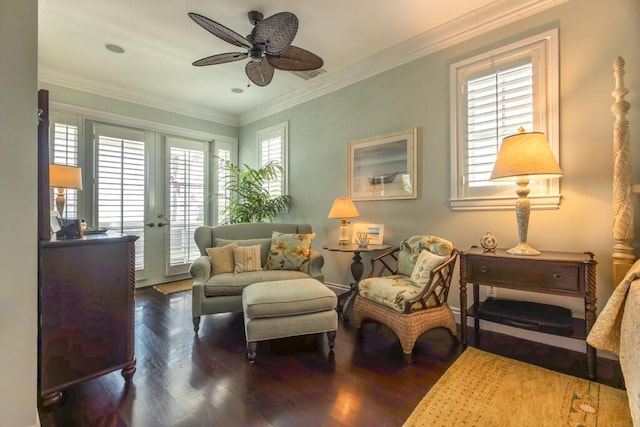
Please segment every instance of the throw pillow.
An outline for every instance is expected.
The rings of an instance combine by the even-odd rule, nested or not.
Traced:
[[[260,259],[260,245],[256,245],[254,246],[236,246],[233,250],[235,261],[234,273],[238,273],[262,270]]]
[[[261,245],[261,265],[265,265],[267,260],[271,244],[271,238],[260,238],[240,240],[231,240],[229,239],[215,238],[216,246],[223,246],[230,243],[235,242],[239,246],[248,246]]]
[[[272,239],[271,246],[265,268],[271,270],[291,270],[308,272],[311,247],[312,242],[316,235],[315,233],[305,234],[286,234],[274,231],[272,235]]]
[[[428,282],[431,276],[432,270],[444,263],[449,258],[446,256],[442,256],[434,254],[426,250],[422,250],[416,261],[415,266],[410,277],[413,284],[422,289]]]
[[[411,276],[417,259],[420,254],[423,250],[427,250],[432,253],[443,256],[449,256],[454,248],[452,243],[440,237],[434,236],[413,236],[400,243],[400,251],[398,255],[397,273],[407,276]]]
[[[212,275],[224,273],[230,273],[234,271],[234,266],[235,266],[233,249],[238,245],[234,242],[221,247],[206,248],[207,253],[211,261],[212,267],[211,273]]]

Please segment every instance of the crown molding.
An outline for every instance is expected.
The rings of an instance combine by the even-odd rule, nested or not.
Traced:
[[[162,110],[174,113],[236,127],[239,125],[238,116],[236,115],[205,108],[204,107],[164,97],[157,97],[144,93],[129,89],[125,92],[106,84],[87,79],[80,78],[77,76],[65,74],[45,67],[39,66],[38,75],[38,80],[42,82],[122,101]]]
[[[307,85],[286,95],[251,109],[244,113],[239,114],[239,125],[242,126],[350,85],[405,64],[435,52],[449,47],[500,27],[523,19],[566,2],[570,0],[529,0],[523,4],[522,0],[502,0],[488,5],[478,10],[466,14],[433,29],[425,32],[400,44],[369,57],[341,70],[330,72],[310,81]]]

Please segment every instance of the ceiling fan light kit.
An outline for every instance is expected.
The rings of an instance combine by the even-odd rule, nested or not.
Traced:
[[[254,27],[251,33],[246,38],[219,23],[194,12],[187,13],[189,17],[204,29],[222,40],[238,47],[246,48],[246,52],[234,52],[218,54],[203,58],[193,62],[193,66],[204,66],[221,64],[250,58],[245,67],[246,76],[257,86],[266,86],[272,81],[275,69],[290,71],[309,71],[319,69],[324,65],[322,58],[304,49],[291,45],[297,33],[298,27],[298,18],[291,12],[281,12],[264,19],[261,12],[250,11],[247,18]]]

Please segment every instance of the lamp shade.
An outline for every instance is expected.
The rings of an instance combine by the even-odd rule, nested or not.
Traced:
[[[537,132],[525,132],[521,129],[520,133],[504,138],[501,146],[491,175],[490,180],[495,181],[517,181],[518,177],[523,176],[536,177],[533,179],[547,179],[556,178],[562,176],[562,172],[543,133]]]
[[[351,199],[346,197],[341,198],[336,198],[329,213],[328,218],[349,218],[358,217],[359,213]]]
[[[62,189],[71,189],[82,190],[82,179],[81,168],[72,166],[53,164],[49,164],[50,187]]]

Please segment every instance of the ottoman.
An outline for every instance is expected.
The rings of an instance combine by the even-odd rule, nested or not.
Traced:
[[[257,341],[261,341],[293,336],[321,333],[326,332],[328,338],[330,351],[333,351],[338,321],[338,317],[336,309],[337,301],[336,295],[322,283],[312,278],[297,279],[256,283],[248,286],[243,290],[242,299],[247,349],[249,361],[253,363],[256,357]]]

